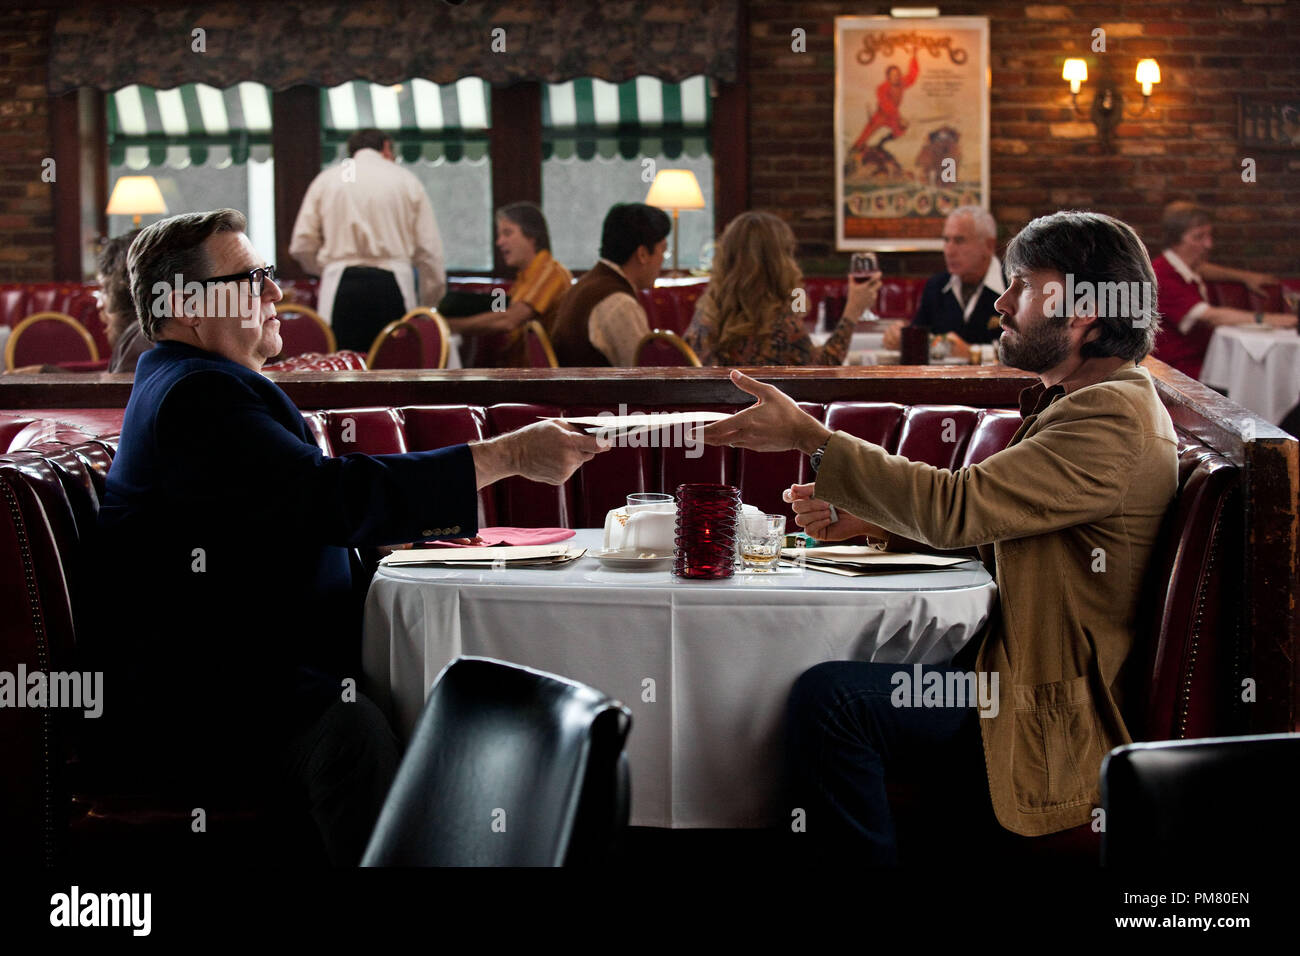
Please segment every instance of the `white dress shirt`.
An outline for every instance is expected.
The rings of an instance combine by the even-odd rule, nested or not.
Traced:
[[[980,286],[987,287],[999,296],[1005,292],[1006,286],[1003,279],[1002,266],[996,254],[992,259]],[[949,282],[944,286],[943,292],[952,292],[960,305],[963,301],[961,277],[955,274],[951,274]],[[963,305],[963,319],[968,322],[980,295],[978,289]]]
[[[358,150],[351,161],[322,171],[309,186],[294,226],[289,252],[308,272],[321,276],[319,311],[329,322],[339,276],[347,266],[370,266],[393,271],[409,310],[418,303],[411,279],[412,265],[419,278],[418,305],[436,306],[445,293],[446,281],[443,247],[430,201],[419,179],[377,151],[369,148]]]

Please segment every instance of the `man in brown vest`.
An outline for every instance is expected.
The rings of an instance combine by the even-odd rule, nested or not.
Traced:
[[[566,294],[559,307],[554,324],[549,331],[560,366],[576,367],[605,366],[636,366],[636,346],[649,330],[647,315],[638,298],[638,289],[651,288],[661,269],[672,220],[662,210],[642,203],[615,204],[604,219],[599,261]]]

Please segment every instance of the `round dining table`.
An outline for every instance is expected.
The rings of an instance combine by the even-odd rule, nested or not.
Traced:
[[[1217,326],[1210,341],[1200,375],[1202,383],[1226,391],[1229,398],[1276,425],[1300,402],[1300,337],[1294,329],[1273,329],[1267,325]]]
[[[789,822],[790,808],[782,806],[783,730],[787,696],[798,675],[819,662],[838,660],[890,662],[901,665],[946,662],[987,624],[996,598],[996,584],[976,559],[943,570],[848,577],[795,566],[771,572],[737,572],[732,578],[714,581],[683,580],[667,570],[625,571],[607,568],[595,556],[604,541],[601,529],[579,530],[570,544],[588,549],[587,555],[562,566],[491,569],[380,565],[366,601],[363,647],[364,688],[389,717],[400,739],[408,740],[433,682],[443,667],[458,656],[475,655],[508,661],[578,680],[626,703],[634,716],[628,747],[632,786],[631,824],[663,827],[760,827]]]

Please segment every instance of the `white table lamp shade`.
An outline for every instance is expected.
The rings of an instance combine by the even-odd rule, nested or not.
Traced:
[[[108,215],[128,215],[135,216],[167,213],[167,207],[154,176],[124,176],[118,179],[115,185],[106,210]]]
[[[697,180],[692,171],[683,169],[665,169],[658,172],[645,199],[646,204],[665,209],[704,209],[706,204]]]

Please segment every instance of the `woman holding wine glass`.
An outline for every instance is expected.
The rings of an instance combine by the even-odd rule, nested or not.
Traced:
[[[710,285],[698,302],[695,316],[684,337],[705,365],[838,365],[844,361],[857,320],[875,305],[881,284],[879,271],[866,261],[856,263],[855,281],[850,281],[846,306],[829,340],[820,347],[814,346],[803,322],[807,298],[802,287],[802,274],[794,257],[795,239],[786,222],[767,212],[745,212],[732,221],[718,242]]]

